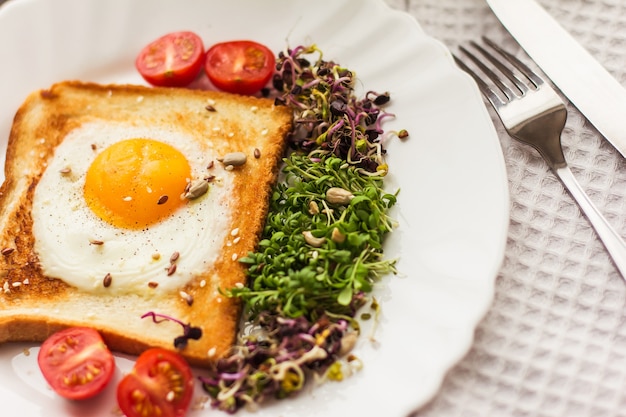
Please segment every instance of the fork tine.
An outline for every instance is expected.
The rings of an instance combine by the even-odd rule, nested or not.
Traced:
[[[484,48],[475,42],[471,40],[470,44],[475,48],[490,62],[510,81],[513,83],[518,90],[523,95],[527,93],[529,89],[524,81],[519,77],[500,60],[493,55]],[[503,57],[508,58],[505,54]],[[497,53],[499,51],[496,49]]]
[[[490,86],[486,83],[471,69],[462,61],[455,55],[453,53],[453,58],[458,66],[472,77],[478,86],[481,91],[487,98],[496,109],[504,105],[505,103],[493,90]]]
[[[503,56],[516,68],[533,83],[535,87],[538,87],[544,83],[543,79],[538,76],[534,71],[520,60],[510,53],[502,48],[490,39],[484,36],[483,35],[482,40],[493,49]]]
[[[464,47],[459,45],[459,48],[483,73],[503,92],[506,97],[510,100],[514,99],[516,95],[507,85],[502,82],[500,78],[493,70],[488,67],[479,59],[471,52]],[[474,43],[470,43],[475,47],[478,47],[480,51],[479,46]],[[488,53],[486,51],[482,52],[481,53]]]

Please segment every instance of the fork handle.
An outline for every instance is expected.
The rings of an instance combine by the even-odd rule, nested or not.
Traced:
[[[626,244],[619,234],[615,231],[605,218],[591,201],[574,176],[569,167],[567,165],[559,167],[554,167],[553,170],[563,183],[577,203],[593,227],[612,258],[615,265],[621,273],[622,277],[626,279]]]

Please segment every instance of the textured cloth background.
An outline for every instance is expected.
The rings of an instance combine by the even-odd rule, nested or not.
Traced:
[[[497,278],[495,298],[492,307],[476,330],[475,341],[470,351],[447,375],[439,392],[431,402],[415,412],[413,417],[534,416],[549,417],[626,416],[626,286],[594,232],[564,188],[535,151],[509,138],[490,109],[499,133],[508,172],[511,198],[510,227],[504,262]],[[573,106],[569,105],[569,116],[562,140],[566,157],[575,175],[595,204],[622,236],[626,236],[626,165],[623,158],[605,141]],[[626,0],[538,0],[542,5],[626,86]],[[443,42],[455,53],[459,44],[486,35],[528,61],[527,57],[504,30],[483,0],[386,0],[392,7],[407,11],[416,18],[427,33]]]

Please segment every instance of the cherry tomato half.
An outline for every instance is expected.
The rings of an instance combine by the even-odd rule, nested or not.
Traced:
[[[253,94],[259,91],[267,84],[273,73],[275,64],[274,54],[264,45],[251,41],[242,40],[219,43],[211,47],[207,52],[205,62],[205,71],[210,81],[218,88],[228,92],[242,94]]]
[[[111,379],[115,368],[114,357],[105,344],[99,333],[94,329],[82,327],[72,327],[55,333],[45,340],[40,349],[38,356],[38,364],[45,379],[56,392],[63,397],[74,400],[80,400],[90,398],[101,392]]]
[[[150,43],[141,50],[136,59],[135,66],[143,78],[152,85],[158,86],[179,87],[186,86],[194,80],[202,69],[204,54],[204,47],[201,38],[192,32],[182,31],[167,34]]]
[[[117,397],[118,405],[126,417],[152,416],[171,417],[183,417],[189,408],[193,394],[194,386],[194,381],[190,367],[184,359],[177,353],[161,348],[153,348],[146,351],[139,356],[132,370],[120,382],[117,388]]]

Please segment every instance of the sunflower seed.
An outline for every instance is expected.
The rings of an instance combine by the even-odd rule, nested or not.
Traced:
[[[223,158],[217,159],[221,162],[226,166],[240,166],[245,164],[247,160],[246,154],[242,152],[233,152],[226,154]]]
[[[209,187],[209,183],[205,180],[197,180],[190,183],[188,190],[184,193],[184,198],[191,200],[197,199],[208,192]]]

